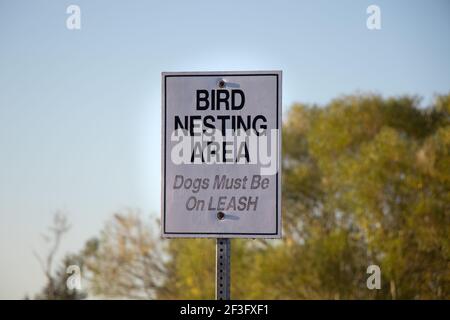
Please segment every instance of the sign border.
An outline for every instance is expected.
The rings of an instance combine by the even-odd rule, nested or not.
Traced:
[[[280,175],[281,165],[280,161],[281,155],[281,131],[282,123],[281,119],[282,113],[281,97],[282,71],[279,70],[275,71],[254,71],[194,72],[161,72],[162,82],[162,125],[161,129],[162,139],[162,143],[161,150],[162,154],[161,169],[162,173],[161,178],[161,219],[161,236],[164,238],[231,238],[269,238],[282,238],[281,217],[281,173]],[[276,176],[276,226],[274,232],[249,233],[235,232],[181,232],[167,231],[166,222],[166,160],[166,146],[167,138],[166,134],[167,108],[167,78],[174,77],[210,77],[213,76],[221,77],[234,76],[276,76],[276,98],[277,102],[276,115],[276,127],[279,131],[278,136],[278,150],[276,160],[277,171]]]

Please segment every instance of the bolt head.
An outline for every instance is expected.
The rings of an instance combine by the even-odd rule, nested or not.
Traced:
[[[225,216],[224,212],[220,211],[217,213],[217,217],[219,220],[223,220]]]

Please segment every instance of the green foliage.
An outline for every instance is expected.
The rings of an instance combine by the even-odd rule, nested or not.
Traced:
[[[168,271],[165,285],[169,291],[162,291],[158,298],[169,299],[182,299],[185,297],[192,299],[209,299],[214,296],[215,262],[215,248],[213,240],[209,239],[186,239],[182,240],[169,240],[168,250],[171,258],[168,264]]]

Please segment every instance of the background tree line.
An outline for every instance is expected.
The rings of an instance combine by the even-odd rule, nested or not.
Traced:
[[[323,106],[296,104],[289,109],[283,128],[283,149],[282,196],[284,236],[282,240],[232,240],[232,297],[238,299],[450,299],[450,95],[437,96],[432,106],[419,108],[420,98],[410,96],[386,98],[376,95],[351,95],[340,97]],[[81,252],[68,256],[55,274],[47,271],[49,281],[39,298],[82,298],[87,294],[100,297],[150,299],[214,299],[215,241],[211,239],[160,240],[158,221],[144,219],[135,211],[115,214],[96,238],[89,240]],[[59,294],[48,295],[48,285],[63,284],[67,278],[65,267],[74,261],[82,266],[86,292],[75,294],[62,290]],[[381,266],[382,290],[368,290],[366,286],[366,268],[373,264]]]

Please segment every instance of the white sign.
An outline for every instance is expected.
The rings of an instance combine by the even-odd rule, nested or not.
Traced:
[[[280,201],[281,187],[280,175],[281,123],[281,87],[282,75],[281,71],[259,71],[255,72],[176,72],[162,73],[162,208],[162,237],[258,238],[281,238],[281,205]]]

